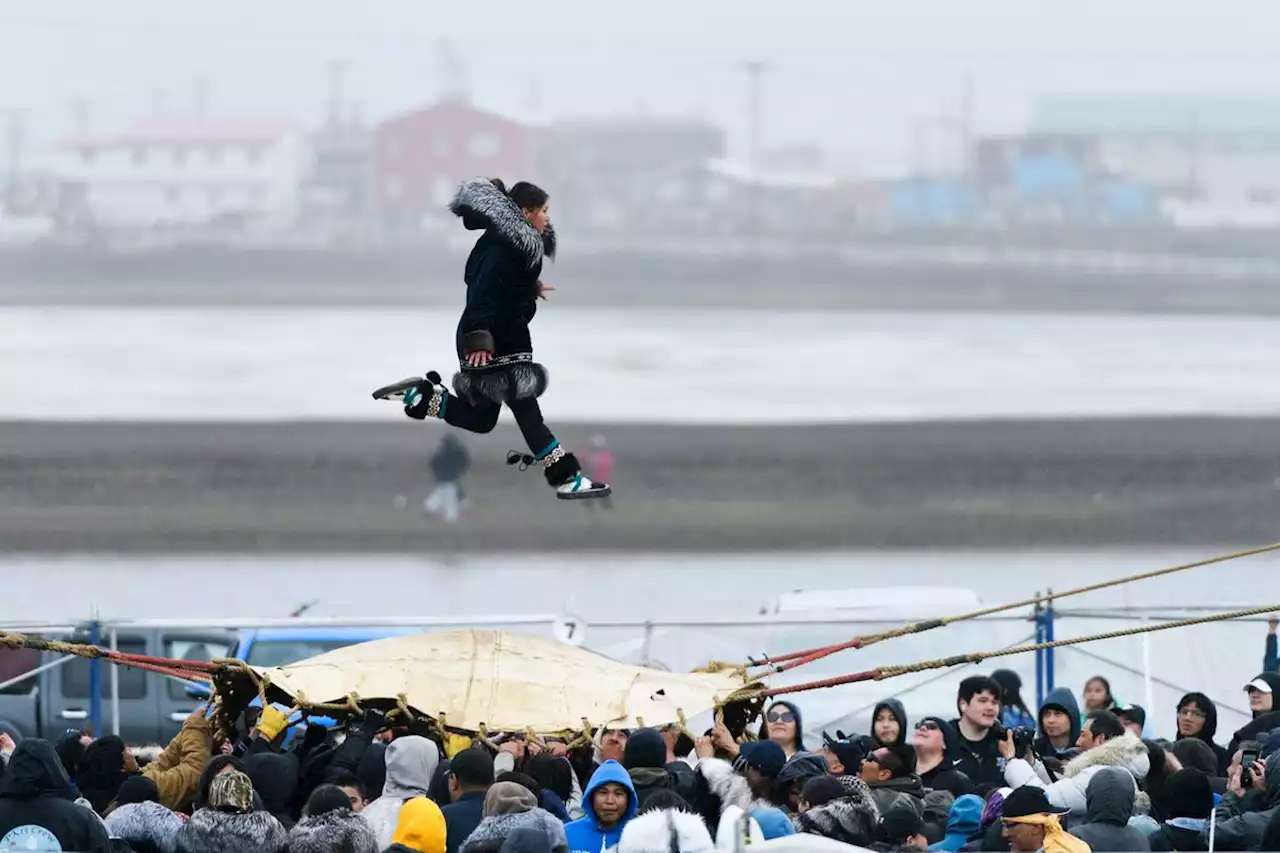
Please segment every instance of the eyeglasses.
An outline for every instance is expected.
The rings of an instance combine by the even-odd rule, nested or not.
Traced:
[[[767,715],[767,719],[769,723],[784,722],[788,723],[795,722],[795,714],[790,711],[770,711]]]
[[[1186,707],[1178,710],[1178,716],[1185,718],[1206,719],[1208,714],[1196,707]]]
[[[916,731],[939,731],[940,727],[936,721],[928,720],[930,721],[922,721],[915,726]]]

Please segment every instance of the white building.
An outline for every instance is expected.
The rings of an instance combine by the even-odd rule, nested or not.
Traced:
[[[239,219],[251,227],[271,229],[290,226],[296,218],[301,184],[311,167],[311,151],[304,128],[291,122],[268,119],[237,120],[199,116],[154,118],[142,121],[122,133],[70,139],[61,149],[58,171],[64,183],[64,208],[76,209],[91,222],[108,226],[145,227],[206,224]]]

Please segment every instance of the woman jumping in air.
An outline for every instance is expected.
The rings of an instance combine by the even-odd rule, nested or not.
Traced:
[[[443,387],[440,375],[434,371],[375,390],[375,399],[402,398],[407,416],[417,419],[438,418],[453,426],[477,433],[489,433],[496,425],[502,404],[511,409],[531,454],[509,453],[508,464],[542,465],[547,481],[561,499],[601,498],[611,494],[610,485],[594,482],[583,474],[578,459],[559,444],[544,422],[538,401],[548,384],[546,368],[534,361],[529,325],[536,312],[536,302],[552,289],[539,281],[544,256],[555,257],[555,233],[548,216],[548,193],[530,183],[518,182],[508,191],[501,180],[475,179],[462,184],[450,208],[468,230],[483,230],[467,261],[464,276],[467,287],[466,305],[457,329],[456,345],[460,369],[454,376],[452,393]]]

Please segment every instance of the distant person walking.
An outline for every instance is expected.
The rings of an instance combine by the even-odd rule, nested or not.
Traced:
[[[461,478],[469,469],[471,462],[469,454],[460,440],[454,434],[446,434],[442,440],[431,460],[432,471],[437,483],[423,502],[423,509],[425,513],[442,517],[449,524],[457,523],[466,498],[461,485]]]
[[[590,441],[590,448],[583,454],[582,465],[585,472],[595,482],[612,482],[615,458],[608,446],[605,438],[597,433]],[[607,495],[599,500],[587,502],[587,506],[593,508],[597,505],[604,509],[613,510],[611,495]]]

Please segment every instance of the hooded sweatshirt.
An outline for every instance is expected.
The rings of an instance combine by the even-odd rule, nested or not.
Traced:
[[[799,707],[788,701],[776,701],[769,706],[768,710],[779,707],[786,708],[794,714],[796,731],[795,737],[796,741],[795,753],[788,754],[788,758],[804,750],[804,741],[803,718]],[[769,740],[769,735],[766,711],[766,719],[762,724],[759,737],[760,740]]]
[[[1061,687],[1052,691],[1047,695],[1038,712],[1038,735],[1034,742],[1035,749],[1043,757],[1061,758],[1064,751],[1074,748],[1081,732],[1080,712],[1077,700],[1069,688]],[[1065,712],[1071,723],[1069,743],[1061,750],[1055,748],[1044,733],[1043,718],[1046,711],[1051,709]]]
[[[1213,749],[1218,763],[1217,775],[1225,776],[1230,764],[1231,756],[1226,749],[1216,744],[1214,740],[1218,724],[1218,710],[1215,703],[1203,693],[1194,692],[1183,695],[1176,708],[1181,709],[1189,703],[1193,703],[1206,713],[1204,725],[1198,734],[1193,737],[1204,742]],[[1182,740],[1183,736],[1179,733],[1175,740]]]
[[[906,711],[904,706],[898,699],[888,699],[876,705],[872,715],[872,727],[871,736],[879,747],[888,747],[906,743],[909,731]],[[899,728],[899,733],[897,739],[891,742],[881,741],[875,734],[875,721],[883,709],[889,709],[897,721]]]
[[[404,801],[417,797],[426,797],[439,762],[439,752],[435,743],[427,738],[415,735],[398,738],[388,746],[385,754],[386,774],[382,795],[360,813],[373,829],[381,850],[391,845]]]
[[[600,765],[592,776],[584,793],[583,803],[587,816],[565,826],[569,853],[609,853],[617,846],[626,825],[636,814],[638,809],[637,797],[629,774],[618,761],[610,760]],[[596,816],[594,804],[594,792],[608,783],[617,783],[628,791],[628,803],[622,819],[614,826],[607,829],[602,826]]]
[[[73,803],[72,784],[54,747],[47,741],[30,737],[17,746],[0,781],[0,849],[57,849],[87,853],[106,853],[112,848],[107,832],[95,812]]]
[[[971,836],[979,832],[984,805],[984,801],[976,795],[966,795],[957,799],[951,809],[944,839],[929,846],[929,851],[945,851],[953,853],[965,845]]]
[[[287,831],[296,823],[289,813],[289,805],[295,794],[298,786],[299,763],[295,755],[265,752],[248,756],[244,760],[245,772],[252,780],[255,793],[261,798],[264,809],[277,818]]]
[[[945,790],[957,797],[973,793],[974,787],[972,780],[958,768],[959,756],[958,733],[950,723],[938,717],[925,717],[922,721],[931,721],[937,724],[944,740],[944,753],[941,763],[926,772],[919,773],[919,778],[926,791],[933,790]]]
[[[1274,697],[1280,697],[1280,673],[1264,671],[1256,676],[1251,681],[1261,680],[1270,685],[1273,698],[1273,708],[1269,711],[1253,712],[1254,720],[1265,714],[1280,711],[1280,705],[1277,705]]]
[[[1084,823],[1073,825],[1072,834],[1089,844],[1092,849],[1120,853],[1127,851],[1149,851],[1150,847],[1146,835],[1127,824],[1133,816],[1137,790],[1133,778],[1127,771],[1116,768],[1105,768],[1095,773],[1088,786],[1086,819]]]
[[[390,850],[396,853],[445,853],[447,834],[445,819],[440,809],[435,802],[423,796],[411,798],[405,801],[400,811]]]

